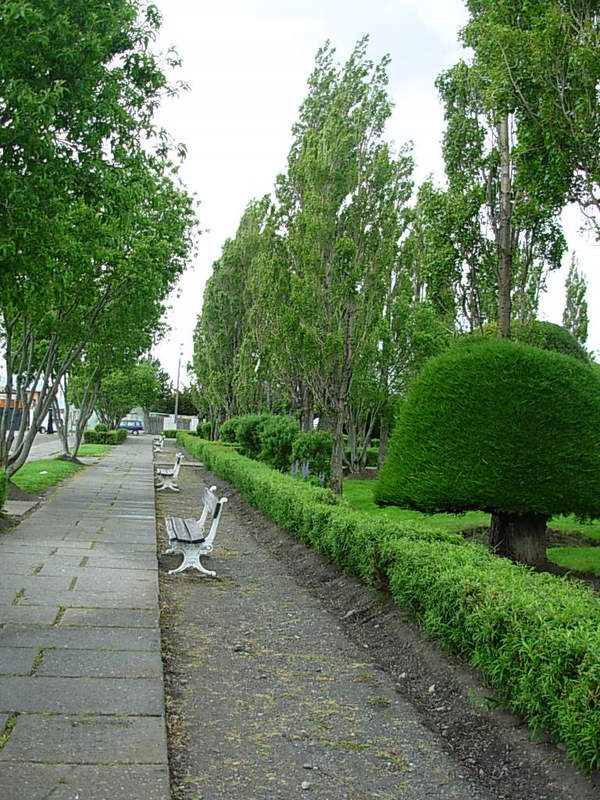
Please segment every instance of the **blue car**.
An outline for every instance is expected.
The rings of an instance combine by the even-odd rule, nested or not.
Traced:
[[[119,425],[119,428],[127,430],[130,433],[137,435],[143,432],[143,425],[141,420],[137,420],[123,419]]]

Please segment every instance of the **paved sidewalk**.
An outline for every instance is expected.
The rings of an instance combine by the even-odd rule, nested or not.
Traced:
[[[130,437],[126,443],[113,449],[97,466],[90,467],[60,488],[49,501],[0,539],[0,796],[5,800],[132,800],[169,800],[169,787],[158,608],[156,537],[151,437]]]

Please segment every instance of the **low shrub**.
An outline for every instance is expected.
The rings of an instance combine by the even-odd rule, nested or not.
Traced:
[[[200,422],[197,424],[196,431],[197,435],[204,439],[210,440],[212,437],[212,424],[209,420],[208,422]]]
[[[292,416],[273,415],[263,422],[260,429],[260,451],[258,456],[259,460],[280,471],[288,470],[292,462],[292,451],[295,440],[300,435],[299,422]]]
[[[224,422],[221,426],[219,432],[219,439],[224,442],[233,443],[237,442],[237,430],[240,417],[232,417]]]
[[[168,439],[175,439],[177,434],[177,430],[173,429],[165,429],[167,430],[163,430],[163,436]]]
[[[101,433],[105,433],[109,430],[108,429],[107,425],[103,423],[98,423],[95,427],[94,431]]]
[[[241,453],[249,458],[258,459],[261,450],[262,440],[261,442],[263,426],[271,415],[250,414],[238,417],[236,439],[239,444]]]
[[[314,430],[307,432],[303,432],[298,435],[293,444],[291,455],[291,463],[298,462],[299,465],[309,463],[309,469],[311,473],[317,476],[321,474],[325,476],[325,482],[329,481],[332,446],[332,437],[330,433],[325,431]]]
[[[332,557],[341,567],[356,574],[369,583],[387,582],[396,602],[414,613],[424,629],[479,668],[512,710],[524,716],[535,731],[549,729],[565,744],[570,758],[586,771],[600,766],[600,601],[586,586],[533,571],[492,555],[481,545],[466,542],[461,535],[383,522],[352,510],[343,499],[326,490],[298,481],[241,456],[232,448],[179,433],[179,443],[221,477],[238,487],[248,502],[270,516],[276,523]]]
[[[122,443],[127,437],[127,431],[124,429],[118,429],[111,431],[100,431],[96,430],[86,430],[84,433],[84,443],[89,444],[99,444],[116,445]]]

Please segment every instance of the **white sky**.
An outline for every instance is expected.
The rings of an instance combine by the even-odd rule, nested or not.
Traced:
[[[456,33],[467,20],[462,0],[313,0],[222,0],[210,3],[199,0],[154,0],[164,17],[158,48],[174,45],[184,62],[173,77],[188,83],[191,91],[164,103],[158,119],[178,141],[186,143],[189,153],[180,173],[186,185],[198,197],[201,234],[197,254],[172,299],[168,321],[173,331],[154,351],[175,381],[180,343],[183,351],[182,365],[191,359],[193,329],[201,309],[204,286],[226,238],[233,236],[248,201],[272,191],[276,174],[284,171],[291,140],[291,128],[306,92],[306,81],[313,68],[316,50],[329,38],[344,61],[359,37],[370,34],[370,57],[377,62],[386,52],[391,55],[389,92],[396,106],[388,127],[388,137],[399,145],[410,139],[414,144],[416,186],[431,172],[440,182],[444,176],[440,144],[443,131],[443,114],[434,83],[436,76],[462,56]],[[588,349],[600,350],[600,271],[596,267],[600,247],[577,233],[582,219],[574,208],[565,215],[566,233],[570,251],[574,250],[587,277],[590,324]],[[564,285],[570,255],[566,255],[563,269],[551,276],[539,316],[560,323],[564,301]],[[182,381],[188,383],[182,366]]]

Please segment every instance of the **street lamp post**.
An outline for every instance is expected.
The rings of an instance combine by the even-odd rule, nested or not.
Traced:
[[[179,394],[180,374],[180,370],[181,360],[183,353],[183,343],[180,343],[180,347],[178,360],[177,379],[176,385],[175,404],[174,414],[175,422],[175,428],[177,431],[178,425],[178,414]]]

